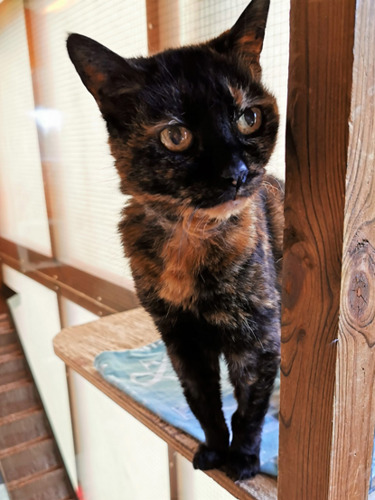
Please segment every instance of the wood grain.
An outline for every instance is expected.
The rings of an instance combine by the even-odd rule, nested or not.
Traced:
[[[159,8],[159,0],[146,0],[146,7],[147,29],[148,51],[149,55],[152,55],[160,50],[160,31]]]
[[[357,4],[354,50],[353,83],[349,129],[348,167],[346,182],[346,194],[340,312],[334,408],[333,442],[331,456],[330,499],[367,499],[368,493],[375,422],[375,396],[374,392],[375,374],[375,190],[375,6],[374,0],[360,0]]]
[[[279,500],[317,500],[366,499],[368,494],[369,462],[374,423],[371,411],[373,407],[374,358],[373,354],[374,334],[373,265],[375,205],[373,200],[374,120],[373,104],[368,106],[368,93],[374,90],[374,59],[373,24],[374,7],[369,0],[359,0],[356,8],[355,0],[292,0],[288,102],[287,151],[282,331],[279,486]],[[354,28],[356,35],[353,67]]]
[[[165,422],[121,391],[105,381],[94,368],[93,363],[95,356],[101,352],[108,350],[118,350],[139,347],[158,339],[159,335],[155,328],[151,318],[141,307],[127,312],[115,314],[84,325],[64,329],[54,338],[54,346],[55,352],[66,364],[70,368],[80,374],[165,441],[175,450],[191,461],[198,443],[195,439]],[[243,499],[266,500],[276,500],[276,481],[268,476],[259,475],[252,480],[236,483],[232,482],[224,473],[214,470],[207,474],[225,488],[237,498]]]
[[[34,35],[32,27],[33,23],[38,23],[38,26],[44,26],[46,21],[45,17],[30,9],[24,3],[24,15],[28,49],[31,79],[33,91],[34,106],[38,108],[46,105],[41,96],[39,81],[40,76],[43,71],[43,66]],[[58,248],[57,243],[57,233],[54,221],[56,220],[54,213],[53,194],[51,191],[51,180],[50,169],[54,166],[44,159],[50,157],[46,152],[45,144],[46,140],[40,128],[36,127],[40,157],[41,173],[42,173],[44,198],[47,215],[48,227],[52,256],[56,257]],[[44,48],[48,51],[48,46]]]
[[[335,2],[329,1],[291,0],[291,18],[287,132],[286,182],[284,258],[280,416],[279,485],[279,500],[324,500],[328,496],[332,432],[333,402],[337,345],[342,245],[348,121],[350,106],[349,96],[351,81],[350,40],[353,29],[348,19],[353,13],[347,1]]]
[[[130,283],[128,288],[118,285],[71,266],[62,263],[50,257],[43,255],[10,241],[0,237],[0,262],[6,264],[78,304],[99,316],[103,316],[137,307],[140,304]]]

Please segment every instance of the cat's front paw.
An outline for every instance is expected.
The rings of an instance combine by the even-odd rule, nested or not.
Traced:
[[[235,450],[229,450],[227,457],[227,461],[225,467],[225,471],[228,476],[235,481],[249,479],[255,476],[259,472],[260,468],[259,455],[255,454],[244,454],[239,451]]]
[[[206,470],[218,468],[225,464],[227,452],[223,450],[217,450],[210,448],[204,444],[200,444],[198,449],[193,458],[193,463],[194,469]]]

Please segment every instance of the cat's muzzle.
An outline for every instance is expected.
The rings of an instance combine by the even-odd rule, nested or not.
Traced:
[[[241,172],[236,183],[233,179],[233,185],[235,185],[236,189],[236,193],[238,192],[240,188],[245,182],[247,178],[248,172],[247,168],[246,167],[246,171]]]
[[[249,171],[247,167],[242,160],[238,160],[225,169],[222,173],[222,177],[225,179],[231,180],[231,184],[236,187],[236,192],[238,192],[239,188],[244,184],[247,178]]]

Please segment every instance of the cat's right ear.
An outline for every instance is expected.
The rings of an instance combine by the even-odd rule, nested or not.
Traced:
[[[260,74],[261,70],[259,63],[260,56],[263,46],[264,37],[270,3],[270,0],[252,0],[248,5],[232,28],[216,38],[208,42],[209,46],[220,53],[234,54],[246,64],[249,68],[253,69],[254,74]]]
[[[143,79],[143,73],[140,63],[136,64],[135,60],[127,60],[118,55],[99,43],[85,36],[77,34],[70,34],[67,40],[67,48],[70,58],[74,65],[83,83],[95,99],[102,112],[106,113],[113,104],[116,96],[127,94],[134,94],[142,87]]]

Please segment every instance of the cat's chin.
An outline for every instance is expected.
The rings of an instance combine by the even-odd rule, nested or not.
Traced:
[[[219,220],[223,220],[227,219],[232,216],[240,213],[245,207],[251,203],[251,198],[245,197],[239,197],[232,200],[227,201],[223,203],[210,208],[200,209],[207,215],[211,218]]]

